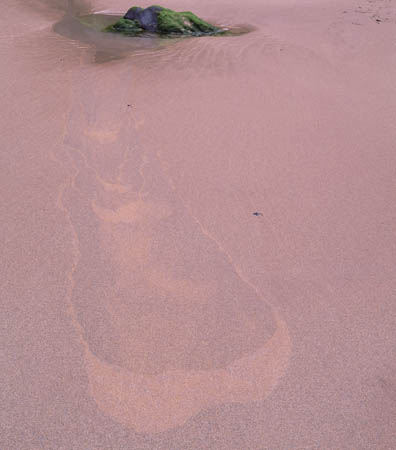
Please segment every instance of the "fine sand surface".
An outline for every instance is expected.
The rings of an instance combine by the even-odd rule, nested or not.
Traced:
[[[396,5],[393,0],[169,0],[165,5],[176,10],[190,9],[211,22],[252,32],[238,36],[183,39],[127,38],[101,34],[80,24],[74,17],[97,12],[118,15],[131,6],[130,1],[2,0],[0,21],[1,145],[1,197],[2,285],[0,382],[1,386],[0,448],[6,450],[262,450],[311,449],[392,450],[396,448]]]

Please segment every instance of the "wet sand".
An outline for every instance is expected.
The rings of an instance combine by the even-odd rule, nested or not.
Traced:
[[[396,6],[386,1],[300,1],[198,2],[169,1],[167,6],[180,10],[190,9],[214,23],[251,31],[241,36],[191,39],[129,39],[105,35],[84,26],[76,17],[96,12],[119,15],[131,5],[123,0],[81,2],[6,1],[3,10],[0,40],[2,99],[1,109],[2,287],[1,365],[2,401],[0,447],[8,450],[59,449],[197,449],[392,449],[396,447],[395,368],[395,199],[396,86],[394,82]]]

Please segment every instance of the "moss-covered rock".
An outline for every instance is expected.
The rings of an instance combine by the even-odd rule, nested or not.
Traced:
[[[168,9],[164,9],[158,13],[158,32],[162,34],[191,34],[196,35],[209,34],[213,34],[222,30],[204,21],[191,12],[176,12]]]
[[[134,7],[130,8],[123,18],[114,24],[106,28],[106,31],[117,32],[132,36],[136,36],[144,31],[155,33],[162,35],[182,35],[197,36],[217,34],[224,32],[221,29],[201,19],[191,12],[178,12],[155,5],[145,9],[138,7]]]
[[[123,18],[120,19],[120,20],[113,24],[105,28],[105,31],[112,32],[116,32],[124,34],[130,36],[134,36],[138,35],[144,31],[137,20],[131,20]]]

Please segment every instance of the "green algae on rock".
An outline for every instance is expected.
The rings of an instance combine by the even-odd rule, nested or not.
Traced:
[[[178,34],[211,34],[222,31],[220,29],[204,21],[191,12],[182,12],[178,13],[164,8],[158,15],[158,31],[163,34],[177,33]]]
[[[115,23],[105,28],[105,31],[114,32],[118,32],[124,34],[128,36],[135,36],[143,32],[144,30],[140,26],[138,21],[136,20],[131,20],[123,18],[122,18]]]
[[[219,34],[225,31],[201,19],[191,12],[178,12],[159,6],[155,5],[144,9],[136,6],[129,9],[122,19],[107,27],[104,31],[117,32],[130,36],[136,36],[145,31],[155,33],[164,36],[198,36]]]

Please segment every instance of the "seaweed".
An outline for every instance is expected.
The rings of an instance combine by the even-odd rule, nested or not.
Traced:
[[[107,26],[104,31],[111,32],[116,32],[124,34],[128,36],[136,36],[140,34],[144,31],[137,20],[133,20],[122,18],[114,24]]]
[[[163,8],[158,15],[158,32],[161,34],[185,34],[189,35],[194,34],[210,34],[222,31],[221,30],[196,16],[196,15],[189,11],[183,12],[176,12],[172,10]]]

